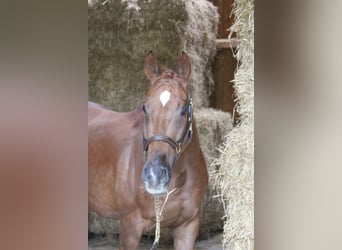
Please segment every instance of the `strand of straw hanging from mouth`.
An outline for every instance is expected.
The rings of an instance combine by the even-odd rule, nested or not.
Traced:
[[[154,198],[155,209],[156,215],[156,224],[155,235],[155,239],[153,244],[150,250],[152,250],[156,249],[157,244],[158,245],[160,237],[160,219],[164,208],[169,197],[169,195],[173,193],[178,188],[175,188],[169,192],[167,190],[167,195],[161,207],[161,200],[159,195],[156,195]]]

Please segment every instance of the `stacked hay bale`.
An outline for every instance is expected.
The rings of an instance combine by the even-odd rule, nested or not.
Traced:
[[[225,137],[225,143],[220,147],[221,155],[214,163],[221,166],[215,177],[215,182],[220,192],[225,209],[225,215],[223,245],[225,249],[254,249],[254,4],[253,0],[235,0],[233,10],[235,18],[235,22],[231,28],[231,32],[236,32],[239,42],[236,55],[238,62],[238,66],[233,83],[237,100],[237,111],[240,115],[240,123]]]
[[[212,164],[214,160],[219,157],[219,152],[217,148],[224,140],[224,138],[233,127],[233,123],[230,114],[226,112],[224,112],[210,108],[202,108],[195,111],[196,124],[199,134],[200,145],[205,157],[207,163],[209,174],[209,183],[208,190],[201,208],[201,220],[202,226],[200,230],[200,238],[208,238],[213,236],[218,232],[222,232],[223,224],[222,218],[224,217],[224,210],[223,205],[217,195],[217,191],[214,185],[213,173],[215,173],[219,167],[219,165]]]
[[[149,86],[149,81],[144,74],[144,60],[148,51],[152,50],[157,57],[160,64],[174,69],[178,58],[183,50],[189,55],[192,63],[192,73],[190,81],[190,92],[193,99],[195,117],[200,134],[200,141],[209,167],[212,160],[218,156],[217,146],[223,142],[224,135],[233,127],[229,114],[208,108],[210,93],[213,87],[213,80],[211,66],[215,52],[215,46],[218,18],[216,7],[211,3],[205,0],[157,0],[143,1],[133,0],[99,1],[93,0],[89,2],[88,12],[89,80],[89,100],[102,104],[116,111],[129,111],[141,103]],[[202,226],[200,230],[200,238],[206,238],[221,230],[223,226],[222,218],[224,211],[219,199],[213,198],[214,191],[212,182],[210,182],[208,192],[202,210]],[[118,221],[101,217],[90,211],[89,216],[89,231],[96,233],[118,233]],[[210,168],[208,172],[214,172]]]
[[[205,0],[196,1],[168,0],[135,1],[131,0],[112,0],[103,5],[95,1],[91,2],[92,7],[88,7],[88,31],[89,91],[89,99],[102,104],[117,111],[128,111],[140,104],[148,87],[149,82],[143,71],[144,59],[148,51],[153,50],[161,65],[173,69],[182,50],[186,51],[192,62],[192,74],[190,82],[190,89],[195,107],[207,107],[209,103],[209,95],[213,86],[213,79],[211,71],[211,66],[215,52],[215,42],[218,19],[217,10],[213,5]]]

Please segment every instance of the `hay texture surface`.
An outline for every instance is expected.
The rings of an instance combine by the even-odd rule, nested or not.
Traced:
[[[214,181],[212,174],[216,172],[218,166],[212,163],[218,157],[219,153],[217,149],[218,145],[222,144],[225,136],[232,130],[233,126],[231,117],[229,113],[220,111],[210,108],[203,108],[198,110],[196,109],[194,113],[196,124],[199,134],[200,145],[207,163],[207,166],[209,174],[209,181],[208,190],[204,198],[201,209],[201,224],[199,236],[200,239],[206,239],[213,236],[218,232],[222,232],[223,224],[222,218],[224,217],[224,211],[223,206],[220,200],[217,196],[217,190],[215,190]]]
[[[235,0],[233,10],[235,18],[235,22],[231,28],[231,32],[236,32],[238,38],[240,42],[237,51],[235,55],[239,63],[233,82],[236,96],[237,96],[237,111],[239,112],[241,119],[240,123],[226,136],[224,144],[220,147],[221,155],[214,164],[222,165],[215,177],[217,186],[220,191],[225,209],[225,215],[223,245],[224,249],[254,249],[254,4],[253,0]]]
[[[207,107],[209,103],[209,95],[213,86],[213,77],[211,71],[211,66],[215,53],[215,43],[218,21],[218,15],[216,7],[211,3],[205,0],[153,0],[147,1],[139,0],[111,0],[103,1],[89,0],[88,5],[88,28],[89,100],[102,104],[116,111],[129,111],[141,103],[150,83],[144,72],[144,58],[151,49],[158,58],[160,64],[167,68],[174,69],[178,58],[183,50],[189,55],[192,65],[192,73],[190,83],[190,89],[195,107]]]
[[[199,134],[200,145],[203,152],[206,160],[207,166],[210,166],[214,159],[217,159],[219,155],[219,152],[216,147],[224,142],[224,137],[233,129],[233,125],[231,117],[229,113],[221,111],[211,108],[202,108],[200,109],[195,109],[194,113],[196,124]]]

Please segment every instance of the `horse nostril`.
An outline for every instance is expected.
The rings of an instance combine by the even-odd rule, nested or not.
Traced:
[[[161,172],[161,177],[164,177],[165,176],[167,172],[166,173],[166,169],[163,168]]]
[[[173,77],[173,73],[171,72],[167,72],[166,76],[169,78],[172,78]]]

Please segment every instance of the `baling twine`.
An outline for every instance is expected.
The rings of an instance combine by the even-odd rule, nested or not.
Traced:
[[[167,195],[161,207],[161,199],[159,195],[154,196],[154,200],[156,216],[156,224],[155,235],[155,239],[153,244],[150,250],[152,250],[156,249],[157,244],[158,245],[160,237],[160,219],[164,208],[169,197],[169,195],[173,193],[178,188],[175,188],[169,192],[166,189]]]

